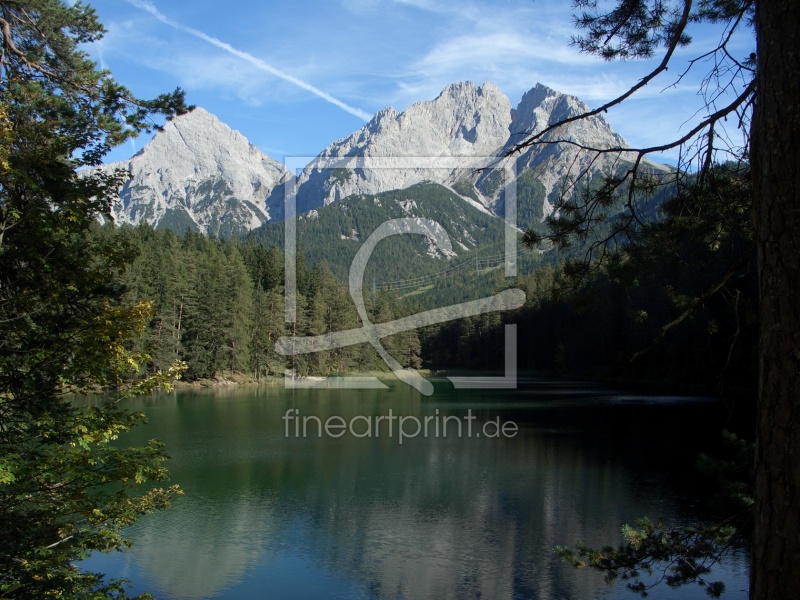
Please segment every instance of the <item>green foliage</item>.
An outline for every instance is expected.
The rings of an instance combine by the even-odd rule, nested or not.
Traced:
[[[286,367],[286,359],[275,351],[276,340],[287,333],[283,310],[285,294],[282,286],[276,286],[265,290],[261,287],[255,287],[253,304],[254,312],[250,361],[251,369],[257,379],[267,375],[283,375]]]
[[[564,375],[660,381],[679,386],[702,384],[721,393],[731,389],[754,390],[756,381],[757,299],[755,258],[752,251],[753,232],[750,220],[749,173],[745,166],[725,165],[711,171],[703,192],[686,191],[662,203],[661,219],[648,223],[623,247],[606,257],[602,264],[584,262],[583,256],[540,268],[519,276],[513,285],[526,291],[527,301],[524,311],[504,316],[501,322],[518,323],[520,339],[531,340],[520,357],[520,367],[560,373]],[[425,363],[435,366],[463,366],[446,347],[453,347],[451,325],[426,330],[423,343]],[[462,340],[465,356],[483,356],[478,346],[487,343],[477,337]],[[502,368],[502,353],[497,353],[482,365],[488,368]],[[551,249],[544,256],[564,256]],[[494,285],[506,285],[499,276]]]
[[[14,148],[18,157],[23,149],[38,154],[49,149],[51,159],[74,165],[95,165],[108,150],[142,131],[152,129],[155,125],[150,119],[153,113],[170,115],[187,111],[181,90],[146,101],[135,98],[127,89],[113,80],[107,72],[98,70],[81,49],[79,45],[100,39],[104,32],[91,7],[80,3],[70,7],[58,0],[31,0],[23,6],[18,2],[0,2],[2,18],[7,27],[3,32],[3,105],[14,128],[27,127],[26,136],[15,139],[36,140],[35,144],[19,144]],[[42,172],[44,178],[54,173]]]
[[[348,181],[352,174],[351,170],[344,168],[336,168],[331,170],[331,179],[336,183],[342,185]]]
[[[125,546],[122,530],[141,515],[166,506],[179,489],[174,487],[143,491],[141,483],[166,481],[164,448],[155,441],[142,448],[119,449],[111,443],[143,418],[119,409],[113,402],[94,407],[76,407],[64,393],[113,390],[116,397],[145,392],[158,385],[167,387],[183,368],[177,363],[142,379],[139,366],[150,359],[147,349],[132,344],[152,312],[149,303],[124,303],[118,282],[132,248],[123,241],[97,232],[97,216],[106,214],[121,176],[78,176],[77,167],[96,164],[109,148],[152,126],[150,115],[186,111],[181,91],[149,101],[138,100],[88,60],[78,46],[97,39],[104,33],[90,8],[79,3],[69,6],[54,0],[32,0],[26,3],[0,2],[3,50],[0,56],[0,314],[0,562],[0,596],[26,598],[126,597],[118,583],[104,583],[101,575],[81,573],[74,563],[94,550],[107,551]]]
[[[415,217],[432,219],[441,225],[450,237],[456,258],[431,255],[428,242],[422,235],[397,235],[383,240],[369,259],[365,272],[364,283],[367,289],[383,290],[402,299],[404,305],[423,310],[487,296],[502,282],[505,231],[501,220],[475,208],[443,186],[427,182],[406,189],[365,196],[350,196],[297,218],[297,237],[301,251],[297,260],[314,264],[325,262],[337,280],[346,282],[352,260],[361,244],[377,227],[391,219]],[[523,215],[541,220],[544,188],[531,174],[525,174],[520,185]],[[247,238],[266,246],[283,247],[284,224],[270,223],[252,232]],[[539,254],[524,253],[517,258],[520,272],[529,272],[542,263]],[[455,187],[468,196],[469,189],[475,190],[467,180],[461,180]],[[299,277],[298,288],[303,295],[309,295],[306,283]],[[409,308],[401,311],[410,315]]]
[[[641,167],[635,181],[631,181],[631,163],[621,161],[617,168],[605,173],[596,172],[589,181],[586,177],[575,180],[564,178],[561,184],[562,192],[555,201],[553,210],[544,220],[541,211],[542,201],[531,202],[532,211],[522,199],[528,196],[544,198],[544,191],[533,175],[526,172],[521,176],[520,225],[526,229],[522,242],[529,247],[556,248],[565,258],[579,258],[582,262],[603,261],[618,247],[628,244],[639,231],[650,222],[660,220],[660,207],[666,200],[675,195],[678,188],[674,174],[654,171]]]
[[[548,221],[550,235],[528,230],[524,241],[533,247],[545,237],[558,247],[582,251],[581,259],[567,262],[562,270],[576,305],[607,321],[606,326],[581,335],[590,339],[583,344],[573,339],[557,345],[559,365],[605,364],[608,356],[607,340],[613,349],[631,349],[630,341],[638,337],[641,347],[627,361],[640,377],[665,365],[685,378],[695,379],[698,367],[718,374],[722,381],[733,370],[739,377],[734,381],[752,386],[755,380],[758,321],[753,229],[749,221],[752,198],[749,174],[742,167],[750,157],[749,142],[733,144],[723,124],[731,114],[747,139],[753,105],[762,105],[757,98],[755,53],[743,61],[734,57],[728,45],[739,29],[754,29],[757,4],[749,0],[704,0],[700,2],[664,2],[657,0],[618,0],[604,5],[593,0],[573,0],[576,27],[583,32],[571,40],[580,50],[607,59],[651,58],[663,46],[664,54],[651,71],[620,96],[594,110],[549,125],[519,144],[515,151],[536,144],[568,122],[597,115],[621,103],[667,70],[675,51],[690,44],[689,24],[710,23],[721,24],[718,46],[691,59],[691,68],[704,61],[708,66],[698,90],[709,112],[689,133],[662,145],[630,152],[636,158],[630,169],[609,173],[602,181],[582,182],[583,192],[562,197]],[[722,583],[705,581],[709,566],[718,560],[737,529],[728,521],[718,525],[669,528],[643,519],[636,528],[624,527],[625,546],[594,551],[579,544],[576,550],[557,549],[563,558],[577,567],[590,566],[606,573],[607,579],[634,579],[628,588],[645,595],[650,586],[640,579],[640,572],[662,574],[658,579],[673,587],[698,582],[715,598],[723,592]],[[667,149],[680,150],[680,168],[662,176],[648,171],[642,158]],[[676,197],[663,205],[664,218],[652,221],[647,213],[663,184],[672,182]],[[748,482],[737,478],[722,487],[741,504],[749,505]],[[723,461],[705,460],[705,466],[728,478],[737,467]],[[779,588],[770,577],[782,569],[755,563],[754,572],[770,571],[768,576],[754,578]],[[774,190],[791,195],[789,180],[774,182]],[[723,152],[739,164],[720,166],[716,163]],[[586,148],[587,153],[600,156],[607,148]],[[782,520],[790,509],[785,506],[774,513]],[[626,317],[613,309],[621,304],[630,312]],[[747,453],[746,446],[739,443],[738,459]],[[731,100],[718,101],[731,90]],[[576,347],[590,351],[576,356]],[[765,482],[774,476],[762,472]],[[774,38],[763,47],[775,46]],[[679,83],[688,70],[677,77]]]
[[[585,35],[573,39],[573,43],[579,47],[582,51],[602,56],[606,60],[639,58],[651,58],[659,46],[687,46],[692,39],[680,28],[681,14],[668,3],[662,2],[622,1],[613,9],[605,13],[585,12],[576,17],[576,27],[585,30]],[[596,3],[592,0],[574,0],[573,7],[596,10]]]
[[[493,169],[486,174],[482,175],[477,184],[477,188],[482,192],[485,197],[491,198],[496,194],[505,183],[504,176],[504,171],[500,169]]]
[[[607,546],[597,550],[578,542],[574,549],[558,547],[554,550],[566,562],[578,568],[588,567],[603,573],[607,582],[612,583],[618,580],[628,581],[627,588],[645,597],[650,589],[663,582],[673,588],[692,583],[702,586],[711,597],[720,597],[726,588],[722,582],[707,579],[713,566],[723,560],[725,554],[740,537],[741,528],[747,521],[753,502],[753,471],[752,463],[753,445],[727,431],[722,434],[721,456],[712,457],[701,455],[697,466],[710,480],[716,493],[716,508],[719,515],[730,515],[716,523],[684,526],[669,526],[663,521],[655,523],[646,518],[636,520],[636,526],[624,525],[622,531],[624,543],[615,548]]]
[[[624,525],[621,530],[625,543],[616,548],[608,546],[596,551],[579,542],[574,549],[557,547],[556,552],[564,561],[577,568],[588,567],[604,573],[607,583],[614,583],[617,579],[628,581],[627,588],[645,598],[651,588],[663,582],[674,589],[692,582],[702,586],[711,597],[720,597],[725,588],[723,582],[706,580],[713,565],[718,563],[736,535],[735,527],[726,525],[670,527],[662,521],[655,523],[645,517],[636,521],[636,526]],[[648,576],[651,581],[646,583],[642,575]]]
[[[289,358],[278,354],[274,348],[278,338],[287,335],[319,335],[361,326],[347,287],[335,277],[325,263],[307,269],[300,255],[297,266],[297,323],[285,323],[284,257],[274,245],[269,249],[251,240],[217,240],[189,231],[182,238],[167,230],[154,230],[146,224],[133,228],[105,229],[104,233],[137,249],[137,255],[121,279],[132,298],[146,298],[153,302],[153,312],[140,343],[151,350],[142,365],[147,371],[156,371],[177,360],[186,363],[186,378],[215,378],[226,373],[251,373],[257,379],[270,375],[282,377],[287,369],[293,369],[300,375],[325,375],[382,370],[388,368],[369,344]],[[385,347],[404,366],[420,366],[420,340],[415,331],[387,338]],[[387,322],[399,316],[401,309],[396,300],[386,295],[365,290],[365,301],[373,323]]]
[[[452,189],[459,194],[479,202],[479,199],[476,190],[472,183],[466,179],[460,179],[453,184]]]
[[[599,265],[576,260],[544,267],[518,278],[515,285],[525,290],[527,300],[524,309],[489,320],[490,314],[428,328],[421,333],[426,363],[435,367],[502,368],[502,323],[517,323],[519,339],[527,342],[519,357],[519,368],[572,375],[645,379],[679,385],[702,383],[721,392],[741,387],[753,393],[757,380],[753,350],[757,345],[758,318],[753,231],[750,215],[750,173],[746,165],[716,165],[706,173],[705,187],[677,194],[661,204],[661,218],[646,224],[621,248]],[[672,587],[698,583],[714,598],[724,593],[723,583],[709,579],[709,572],[746,528],[753,499],[752,444],[725,432],[723,450],[716,456],[701,455],[697,465],[716,492],[717,524],[673,526],[644,519],[623,528],[623,545],[593,549],[579,543],[574,549],[559,547],[555,551],[567,562],[578,568],[588,567],[604,573],[607,581],[626,580],[630,590],[646,596],[651,587],[663,582]]]
[[[544,185],[537,179],[532,170],[528,169],[523,172],[517,179],[517,224],[521,229],[536,231],[541,231],[541,224],[544,217],[543,207],[546,199],[546,191]]]
[[[461,241],[467,247],[491,248],[501,246],[504,232],[502,221],[472,207],[444,186],[427,182],[415,185],[403,190],[397,190],[374,195],[348,197],[324,207],[316,209],[315,213],[300,215],[297,221],[297,238],[304,254],[304,260],[313,265],[325,261],[336,278],[342,281],[347,280],[351,263],[361,243],[378,227],[390,219],[416,217],[432,219],[441,225],[451,238],[455,250],[462,255]],[[369,287],[372,281],[383,283],[388,280],[403,279],[441,271],[446,260],[429,256],[427,240],[422,235],[398,235],[382,240],[371,257],[365,271],[365,285]],[[283,241],[284,223],[269,223],[251,233],[250,238],[267,246],[285,247]]]

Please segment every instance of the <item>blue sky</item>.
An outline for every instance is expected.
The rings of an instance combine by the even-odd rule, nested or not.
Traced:
[[[537,82],[580,97],[591,106],[598,106],[628,88],[651,69],[656,61],[609,63],[580,53],[568,43],[573,30],[570,2],[563,0],[295,0],[288,2],[244,0],[89,0],[108,31],[103,40],[86,48],[92,57],[140,96],[152,96],[179,86],[187,91],[188,101],[209,110],[279,162],[287,156],[315,155],[332,141],[358,130],[369,116],[388,105],[402,111],[415,101],[434,99],[446,84],[459,81],[494,82],[508,95],[513,105]],[[704,69],[692,70],[679,86],[671,87],[679,71],[677,66],[607,116],[613,127],[633,146],[653,145],[678,136],[702,111],[702,102],[696,91]],[[688,49],[679,51],[678,60],[684,60],[719,40],[721,31],[705,26],[692,31],[695,42]],[[112,152],[108,159],[125,159],[146,142],[146,136]],[[752,52],[752,41],[743,34],[732,47],[742,58]],[[675,153],[662,158],[671,162]]]

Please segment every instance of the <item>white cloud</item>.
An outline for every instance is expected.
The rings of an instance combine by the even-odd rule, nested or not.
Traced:
[[[476,66],[484,68],[496,68],[508,65],[531,64],[544,62],[575,65],[586,64],[590,59],[565,45],[558,46],[547,40],[530,39],[520,32],[507,31],[484,34],[467,34],[445,40],[439,44],[421,60],[417,64],[415,68],[422,73],[455,71]]]
[[[401,111],[413,102],[432,99],[449,83],[470,80],[479,85],[488,80],[498,85],[514,103],[537,82],[582,98],[593,108],[620,94],[652,68],[652,62],[607,63],[569,46],[572,25],[570,3],[559,0],[462,0],[458,2],[439,0],[301,0],[292,11],[277,12],[260,4],[250,5],[247,12],[234,6],[219,13],[219,21],[208,21],[216,1],[198,3],[196,9],[181,11],[180,24],[161,14],[149,0],[129,0],[104,9],[113,17],[105,20],[110,32],[94,52],[127,82],[128,72],[138,81],[137,93],[178,85],[188,90],[192,102],[205,105],[237,104],[247,114],[269,114],[275,121],[254,136],[291,154],[293,147],[315,131],[325,131],[318,137],[347,135],[354,126],[349,116],[302,103],[317,96],[306,85],[334,100],[345,97],[363,120],[370,116],[350,102],[373,111],[390,105]],[[696,105],[697,77],[694,71],[679,89],[668,88],[680,71],[675,67],[607,117],[632,144],[643,145],[672,137]],[[694,49],[713,39],[710,32],[697,32]]]
[[[279,78],[307,91],[357,117],[364,120],[369,120],[371,115],[358,107],[354,107],[338,99],[291,74],[277,68],[267,63],[263,60],[249,53],[236,48],[230,44],[194,28],[182,24],[169,18],[158,10],[149,0],[127,0],[128,3],[147,12],[159,21],[172,28],[183,32],[212,45],[248,63],[259,70]]]

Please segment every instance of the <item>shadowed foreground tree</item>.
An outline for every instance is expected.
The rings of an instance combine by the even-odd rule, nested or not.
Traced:
[[[179,367],[141,380],[137,372],[148,356],[131,350],[130,339],[141,333],[151,311],[151,304],[125,305],[117,283],[130,255],[130,247],[111,236],[92,235],[100,215],[108,217],[119,176],[78,176],[79,168],[96,165],[110,148],[153,126],[149,116],[186,111],[181,90],[150,101],[139,101],[87,59],[79,45],[99,39],[103,31],[92,10],[79,2],[69,6],[60,0],[0,1],[0,541],[0,598],[71,598],[126,597],[119,584],[104,582],[101,574],[81,573],[74,563],[95,550],[106,551],[125,547],[122,529],[140,515],[167,505],[178,488],[142,490],[140,483],[166,480],[164,448],[154,440],[144,447],[120,449],[111,442],[144,418],[121,409],[112,402],[77,408],[64,393],[114,389],[116,398],[170,383]]]
[[[800,3],[794,0],[575,0],[572,7],[583,12],[575,17],[576,27],[584,32],[572,42],[583,51],[609,60],[651,58],[662,52],[658,66],[625,93],[599,108],[551,125],[517,145],[516,152],[534,144],[571,143],[558,138],[559,128],[566,123],[601,113],[621,103],[676,65],[675,50],[693,43],[689,32],[697,25],[717,26],[719,43],[695,56],[684,73],[673,74],[673,82],[683,80],[694,70],[705,69],[699,90],[705,100],[706,112],[685,134],[650,148],[584,149],[594,153],[626,152],[631,166],[608,180],[596,193],[563,197],[550,221],[553,240],[560,244],[582,243],[587,250],[584,273],[597,268],[607,257],[606,248],[620,237],[633,237],[645,220],[637,208],[643,194],[660,184],[676,185],[685,194],[690,186],[701,194],[715,165],[729,160],[751,164],[754,225],[758,257],[760,306],[759,383],[754,500],[752,506],[751,598],[758,600],[800,598],[800,469],[797,464],[800,451],[800,172],[796,157],[800,131],[800,55],[795,31],[800,19]],[[671,529],[647,522],[626,532],[627,545],[617,550],[609,548],[597,552],[584,548],[563,554],[577,565],[597,568],[612,576],[634,577],[654,566],[655,556],[675,567],[666,576],[671,586],[700,581],[713,596],[722,592],[720,585],[704,581],[706,558],[713,557],[729,538],[729,529]],[[682,156],[677,170],[655,182],[641,167],[648,155],[678,148]],[[622,213],[600,236],[594,226],[616,201],[624,206]],[[756,45],[751,54],[737,57],[732,41],[743,34],[753,36]],[[540,238],[532,232],[526,235],[526,242],[534,245]],[[632,588],[645,592],[636,582]]]

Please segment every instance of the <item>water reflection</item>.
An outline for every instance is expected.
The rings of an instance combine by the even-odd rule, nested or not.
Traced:
[[[152,590],[161,598],[441,598],[571,598],[634,597],[621,588],[609,588],[596,573],[577,572],[559,562],[552,547],[580,540],[596,545],[618,540],[620,525],[642,515],[682,520],[695,518],[682,495],[663,472],[654,472],[650,457],[663,452],[663,439],[646,430],[654,415],[640,415],[632,423],[604,423],[590,408],[615,402],[611,396],[588,389],[579,406],[547,402],[538,391],[534,402],[521,391],[515,398],[437,396],[424,402],[404,385],[390,397],[382,391],[256,389],[157,397],[142,402],[151,424],[137,435],[164,439],[172,456],[171,473],[187,492],[171,509],[143,520],[132,533],[134,547],[115,562],[96,560],[111,576],[132,576],[136,591]],[[514,439],[419,438],[399,442],[392,438],[286,438],[283,416],[290,407],[320,417],[386,414],[388,408],[405,415],[463,415],[469,408],[484,418],[515,419],[522,429]],[[732,588],[746,588],[746,567],[741,558],[725,576]],[[686,588],[670,596],[660,592],[652,597],[702,598],[702,591]],[[634,429],[622,453],[615,427]]]

